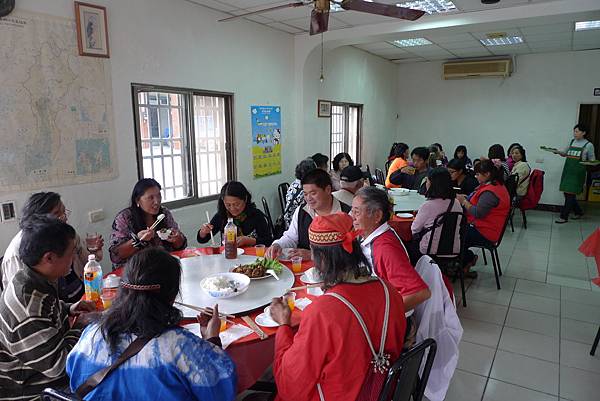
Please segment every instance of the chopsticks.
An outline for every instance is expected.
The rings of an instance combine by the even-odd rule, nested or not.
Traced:
[[[215,245],[213,233],[211,228],[210,233],[211,239],[211,243],[214,247]],[[207,220],[207,224],[211,225],[210,224],[210,219],[209,212],[207,211],[205,211]]]
[[[153,230],[165,217],[165,215],[163,214],[161,214],[157,216],[157,219],[151,227],[149,227],[149,230]]]
[[[321,284],[311,284],[307,285],[290,288],[289,292],[290,291],[293,291],[306,289],[311,288],[321,287]]]
[[[268,338],[268,337],[264,331],[248,316],[243,316],[242,319],[258,336],[261,340]]]
[[[175,301],[174,303],[188,308],[208,315],[212,317],[213,314],[211,309],[205,308],[200,307]],[[224,318],[228,318],[232,319],[236,317],[235,316],[227,314],[219,313],[219,317],[224,319],[229,323],[235,323],[230,320]]]

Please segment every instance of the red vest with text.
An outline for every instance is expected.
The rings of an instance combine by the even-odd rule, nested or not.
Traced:
[[[495,243],[499,239],[510,209],[510,197],[507,190],[504,185],[481,184],[476,190],[470,201],[471,204],[476,205],[480,196],[486,191],[489,191],[496,195],[499,200],[499,204],[488,213],[485,217],[480,219],[468,214],[468,221],[487,239]]]

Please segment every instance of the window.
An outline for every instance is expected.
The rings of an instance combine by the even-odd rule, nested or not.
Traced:
[[[227,94],[177,88],[172,88],[133,84],[132,88],[134,101],[138,173],[138,177],[153,178],[161,184],[163,201],[172,207],[176,207],[214,199],[218,196],[221,186],[227,181],[235,178],[235,165],[233,133],[231,118],[232,94]]]
[[[350,155],[356,164],[360,164],[360,145],[362,114],[362,105],[339,103],[333,102],[331,110],[330,133],[331,133],[330,142],[330,161],[339,153],[345,152]]]

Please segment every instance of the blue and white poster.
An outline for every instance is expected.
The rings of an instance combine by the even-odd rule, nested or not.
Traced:
[[[254,178],[258,178],[281,173],[281,108],[278,106],[251,106],[252,146]]]

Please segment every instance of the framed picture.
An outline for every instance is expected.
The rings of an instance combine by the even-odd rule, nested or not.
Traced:
[[[593,95],[596,96],[600,96],[600,88],[594,88],[594,90]]]
[[[110,58],[108,37],[106,8],[101,6],[75,1],[75,11],[77,30],[77,35],[79,55],[85,56]]]
[[[331,107],[332,103],[329,101],[322,100],[318,100],[318,117],[331,117]]]

